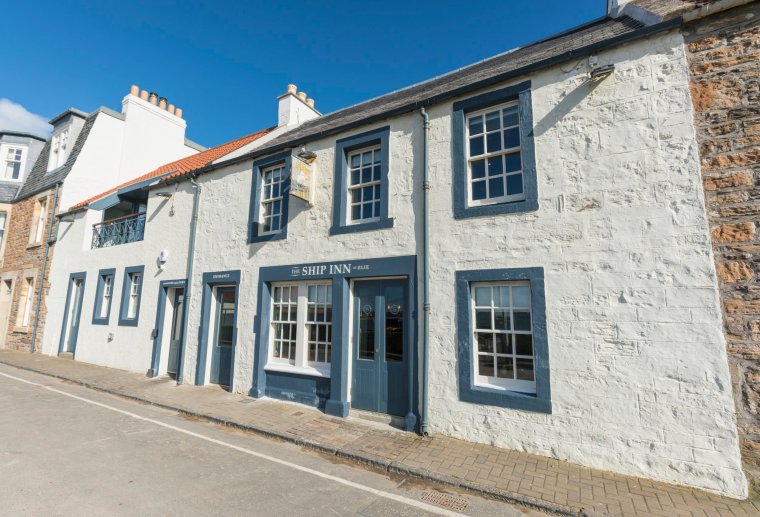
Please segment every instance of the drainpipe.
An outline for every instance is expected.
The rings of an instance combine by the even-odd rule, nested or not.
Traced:
[[[428,161],[428,135],[430,127],[429,117],[424,107],[422,107],[420,113],[424,120],[423,141],[423,228],[423,310],[423,366],[422,395],[421,435],[428,435],[428,405],[429,335],[429,322],[431,309],[429,291],[429,191],[431,187],[429,180]]]
[[[42,292],[44,288],[44,283],[53,231],[53,219],[52,216],[49,223],[47,239],[45,249],[44,258],[41,271],[41,279],[38,286],[38,292],[36,301],[32,339],[30,349],[30,353],[35,353],[36,349],[36,341],[39,323],[40,305],[41,304]],[[61,182],[55,184],[54,198],[51,210],[51,214],[55,214]],[[57,222],[56,224],[56,236],[57,234]]]
[[[191,228],[188,248],[186,274],[186,283],[184,296],[183,313],[183,338],[178,357],[178,369],[176,381],[178,385],[183,383],[183,377],[184,351],[188,338],[188,316],[191,297],[196,235],[200,197],[202,189],[201,185],[196,182],[196,175],[191,175],[189,180],[194,189],[193,208],[191,222]]]

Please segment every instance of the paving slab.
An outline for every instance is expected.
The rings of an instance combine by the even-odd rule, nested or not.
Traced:
[[[354,418],[345,419],[329,416],[314,408],[268,399],[253,399],[247,396],[229,393],[219,388],[179,385],[167,378],[149,379],[143,375],[59,358],[0,349],[0,363],[70,381],[87,387],[166,408],[304,446],[382,470],[452,485],[506,501],[562,515],[603,515],[626,516],[655,515],[760,515],[760,501],[731,499],[700,490],[596,470],[555,459],[468,442],[444,436],[423,437],[387,426]]]

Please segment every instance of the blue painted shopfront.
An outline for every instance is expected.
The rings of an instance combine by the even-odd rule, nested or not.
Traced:
[[[395,257],[263,267],[259,271],[258,311],[254,323],[256,341],[252,396],[257,397],[267,396],[304,403],[322,408],[329,414],[344,417],[348,415],[351,407],[403,416],[408,430],[415,430],[419,421],[418,382],[418,358],[416,342],[417,282],[416,256]],[[328,377],[273,367],[270,363],[272,289],[275,284],[315,281],[328,280],[332,287],[332,354]]]

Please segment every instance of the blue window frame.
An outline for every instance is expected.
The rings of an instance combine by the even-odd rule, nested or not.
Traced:
[[[98,281],[96,289],[96,295],[92,320],[92,324],[103,325],[108,325],[110,318],[110,312],[112,303],[116,274],[116,270],[112,268],[110,269],[101,269],[98,274]]]
[[[330,234],[334,235],[362,231],[368,231],[393,227],[393,219],[388,217],[388,199],[389,143],[390,127],[388,126],[336,141],[336,155],[335,159],[333,220]]]
[[[138,326],[141,297],[141,293],[144,277],[144,266],[134,266],[125,268],[123,281],[119,322],[119,326]]]
[[[454,217],[458,219],[538,210],[538,198],[532,113],[531,82],[527,81],[522,83],[455,102],[453,106],[453,135]]]
[[[457,348],[460,400],[473,403],[546,413],[552,412],[543,267],[522,268],[463,271],[456,272],[457,334]]]
[[[290,182],[292,157],[290,153],[286,152],[261,159],[254,162],[251,201],[249,209],[249,220],[248,243],[287,239],[287,234]]]

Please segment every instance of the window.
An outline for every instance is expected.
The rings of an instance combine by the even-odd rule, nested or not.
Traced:
[[[330,231],[331,235],[388,228],[393,227],[393,220],[389,216],[388,198],[389,146],[390,127],[385,127],[336,141],[336,150],[333,221]]]
[[[525,82],[517,85],[490,92],[454,103],[453,124],[454,150],[453,154],[454,188],[454,218],[482,216],[531,211],[538,209],[530,82]]]
[[[28,327],[30,323],[33,303],[34,296],[35,278],[33,277],[29,277],[24,279],[23,288],[21,293],[21,302],[22,304],[17,314],[17,326],[22,327]]]
[[[262,242],[287,238],[288,212],[289,203],[290,175],[292,159],[290,153],[282,153],[256,161],[253,165],[253,181],[249,214],[249,228],[248,243]]]
[[[8,147],[5,158],[5,166],[3,175],[3,179],[16,180],[20,179],[23,160],[22,162],[24,148],[19,147]]]
[[[115,269],[105,269],[99,271],[98,280],[92,324],[108,324],[109,321],[115,275]]]
[[[41,243],[44,235],[44,229],[47,216],[47,198],[39,198],[37,201],[34,209],[32,231],[30,235],[30,244],[37,244]]]
[[[284,165],[279,165],[265,169],[262,173],[263,177],[262,180],[261,211],[263,224],[259,227],[262,234],[278,233],[282,229],[283,223],[282,219],[284,199],[283,200],[284,191],[283,191],[286,174]]]
[[[64,165],[68,148],[69,132],[69,128],[66,128],[53,135],[51,146],[48,170],[52,170]]]
[[[456,272],[458,353],[459,393],[460,399],[468,402],[542,412],[551,412],[548,348],[544,291],[543,268],[517,268],[477,271],[460,271]]]
[[[271,355],[268,367],[275,367],[279,365],[291,365],[295,368],[311,368],[323,375],[329,375],[332,351],[332,285],[328,283],[300,283],[273,285],[270,324]]]
[[[141,296],[142,280],[144,273],[144,266],[126,267],[122,292],[120,316],[119,321],[119,325],[126,326],[137,326],[138,322]]]
[[[0,252],[2,249],[2,245],[4,241],[4,235],[7,218],[7,212],[0,212]]]

